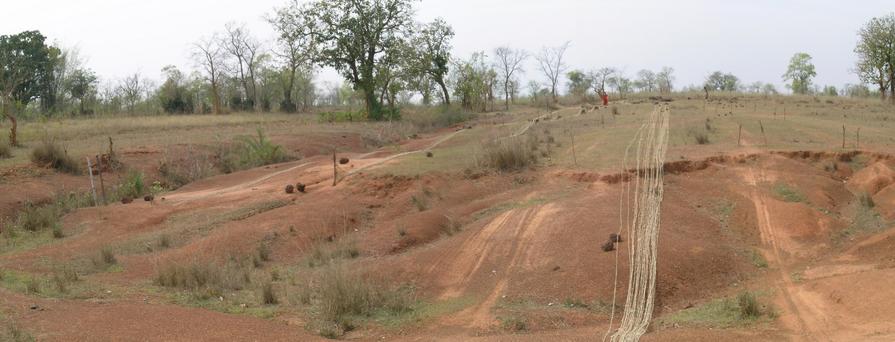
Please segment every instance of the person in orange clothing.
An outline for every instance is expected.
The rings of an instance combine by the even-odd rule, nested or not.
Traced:
[[[604,91],[601,91],[600,94],[602,101],[604,106],[608,106],[609,100],[608,94]]]

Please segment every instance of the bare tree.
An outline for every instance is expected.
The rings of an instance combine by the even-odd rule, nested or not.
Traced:
[[[215,114],[221,114],[220,84],[223,74],[224,52],[219,40],[215,35],[210,38],[203,38],[194,44],[192,56],[195,62],[199,64],[204,71],[206,80],[209,82],[211,90],[212,109]]]
[[[250,100],[253,108],[257,109],[260,102],[258,96],[256,78],[257,66],[262,47],[261,43],[252,36],[244,24],[238,24],[232,22],[225,25],[226,32],[226,36],[222,38],[221,45],[225,51],[236,59],[235,71],[244,89],[246,98]]]
[[[551,94],[554,102],[557,100],[557,90],[560,79],[567,69],[567,67],[563,61],[564,55],[572,42],[567,42],[557,47],[548,48],[546,47],[542,49],[540,55],[536,56],[540,69],[545,77],[547,78],[551,88]]]
[[[671,93],[673,89],[673,84],[675,80],[674,74],[674,69],[666,66],[661,69],[661,71],[656,74],[656,83],[660,93],[665,94]]]
[[[605,89],[606,85],[614,76],[619,71],[614,68],[609,67],[605,67],[596,71],[591,74],[591,78],[594,83],[593,87],[597,92],[598,94],[602,95],[606,93]]]
[[[142,98],[146,86],[141,79],[141,75],[139,73],[135,73],[121,80],[118,86],[118,92],[121,96],[125,106],[129,114],[134,114],[134,109],[136,105]]]
[[[514,74],[518,72],[520,73],[524,72],[522,64],[528,57],[528,53],[525,51],[520,49],[518,50],[507,47],[500,47],[494,50],[496,61],[496,66],[501,77],[504,90],[505,100],[505,109],[509,111],[509,104],[511,93],[510,89]]]

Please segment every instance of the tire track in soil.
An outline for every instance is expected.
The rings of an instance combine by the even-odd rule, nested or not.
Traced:
[[[755,167],[750,167],[745,174],[745,180],[751,188],[749,196],[755,207],[760,237],[764,245],[763,252],[769,263],[778,269],[777,287],[782,298],[785,303],[784,312],[794,318],[796,322],[787,322],[792,330],[796,331],[801,339],[807,341],[832,341],[829,331],[845,331],[846,328],[829,317],[822,299],[807,291],[793,281],[790,275],[790,268],[782,256],[777,227],[773,223],[771,213],[765,200],[765,195],[760,193],[759,184],[765,177],[762,170],[756,171]]]
[[[523,268],[536,257],[534,248],[541,237],[539,232],[544,226],[545,220],[557,211],[551,203],[540,206],[522,209],[513,209],[496,217],[482,229],[469,237],[455,250],[454,255],[443,255],[442,261],[429,269],[430,274],[440,274],[439,284],[445,288],[440,297],[443,300],[473,294],[472,292],[488,293],[481,302],[444,319],[443,326],[462,326],[484,331],[496,324],[496,319],[491,312],[509,285],[509,279],[513,272]],[[471,289],[472,282],[488,272],[492,279],[485,280],[483,289]],[[482,266],[487,263],[496,265],[493,270],[482,270]]]

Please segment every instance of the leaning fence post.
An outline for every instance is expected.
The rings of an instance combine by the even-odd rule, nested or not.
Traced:
[[[93,202],[94,202],[94,205],[98,205],[97,199],[97,195],[95,187],[91,162],[89,157],[86,157],[87,164],[90,181],[91,185]]]
[[[738,146],[742,146],[741,141],[742,128],[742,124],[739,124],[738,135]]]
[[[844,150],[846,147],[846,128],[844,124],[842,127],[842,149]]]

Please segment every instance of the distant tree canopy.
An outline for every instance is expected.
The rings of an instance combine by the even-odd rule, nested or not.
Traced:
[[[724,73],[720,71],[716,71],[709,75],[706,80],[705,85],[709,90],[720,91],[731,91],[729,92],[737,91],[739,87],[739,78],[732,74],[728,73]]]
[[[58,51],[45,44],[45,38],[39,31],[27,31],[14,35],[0,35],[0,101],[2,105],[0,109],[5,117],[11,121],[10,144],[14,146],[18,145],[17,134],[17,113],[34,99],[46,93],[52,81],[54,57],[58,55]]]
[[[812,63],[812,57],[806,53],[796,53],[791,59],[787,70],[783,77],[784,81],[791,82],[786,86],[789,88],[796,94],[808,94],[811,88],[812,80],[816,75],[815,67]]]
[[[883,101],[888,91],[891,99],[895,104],[895,14],[890,14],[885,16],[872,19],[859,30],[859,41],[855,49],[858,59],[855,70],[862,82],[876,86]]]

